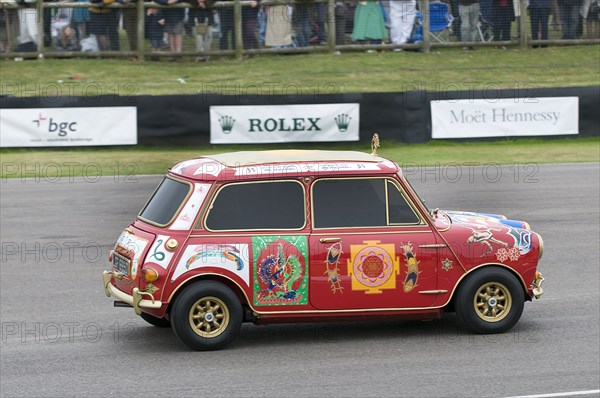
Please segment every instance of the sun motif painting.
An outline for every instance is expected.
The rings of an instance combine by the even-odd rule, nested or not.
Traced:
[[[352,279],[352,290],[362,290],[368,294],[381,293],[385,289],[396,289],[396,280],[395,276],[399,273],[399,260],[395,254],[395,248],[393,244],[382,244],[378,241],[365,241],[363,245],[351,245],[351,253],[348,265],[348,272]]]

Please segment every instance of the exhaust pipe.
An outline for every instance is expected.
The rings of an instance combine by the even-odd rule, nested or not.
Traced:
[[[115,300],[113,304],[114,304],[114,307],[123,307],[132,308],[133,306],[125,302],[121,301]]]

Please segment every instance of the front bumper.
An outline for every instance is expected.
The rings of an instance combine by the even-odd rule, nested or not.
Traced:
[[[544,279],[540,272],[536,273],[536,278],[532,283],[530,287],[532,291],[532,295],[537,299],[539,299],[543,294],[543,290],[542,285],[545,279]]]
[[[141,308],[159,309],[162,305],[161,301],[155,300],[152,293],[140,291],[137,287],[133,287],[132,296],[116,288],[111,282],[112,271],[103,271],[103,279],[104,291],[107,297],[114,297],[119,300],[129,304],[133,307],[136,314],[140,315],[142,311]],[[144,294],[146,296],[150,296],[151,299],[143,299]]]

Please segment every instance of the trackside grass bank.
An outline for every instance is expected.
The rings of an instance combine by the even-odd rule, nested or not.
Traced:
[[[321,144],[259,145],[230,145],[187,148],[122,147],[116,148],[68,148],[46,149],[0,149],[1,177],[3,181],[12,178],[34,178],[50,180],[60,177],[76,177],[119,176],[132,178],[137,175],[162,174],[171,166],[180,161],[208,154],[235,151],[299,148],[304,149],[355,150],[370,152],[370,147],[365,144],[340,144],[325,143]],[[424,144],[406,144],[382,140],[378,154],[398,162],[402,167],[458,165],[523,164],[600,162],[600,137],[549,140],[535,139],[522,139],[476,142],[434,141]]]
[[[122,59],[52,59],[17,62],[10,60],[0,61],[0,94],[33,97],[117,95],[121,96],[211,93],[229,95],[282,94],[293,96],[300,94],[315,95],[362,92],[455,91],[510,89],[514,89],[516,97],[535,96],[535,88],[552,87],[596,86],[600,83],[598,68],[600,61],[600,45],[553,47],[529,50],[485,48],[464,52],[460,49],[439,49],[428,55],[412,51],[372,53],[343,53],[338,56],[326,54],[286,55],[263,55],[241,61],[214,58],[207,63],[183,62],[153,62],[137,63]]]

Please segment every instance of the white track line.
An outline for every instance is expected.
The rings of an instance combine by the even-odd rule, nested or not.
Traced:
[[[504,398],[548,398],[557,397],[574,396],[587,395],[598,394],[600,393],[600,389],[595,390],[577,391],[568,392],[556,393],[541,394],[529,395],[518,396],[506,397]]]

